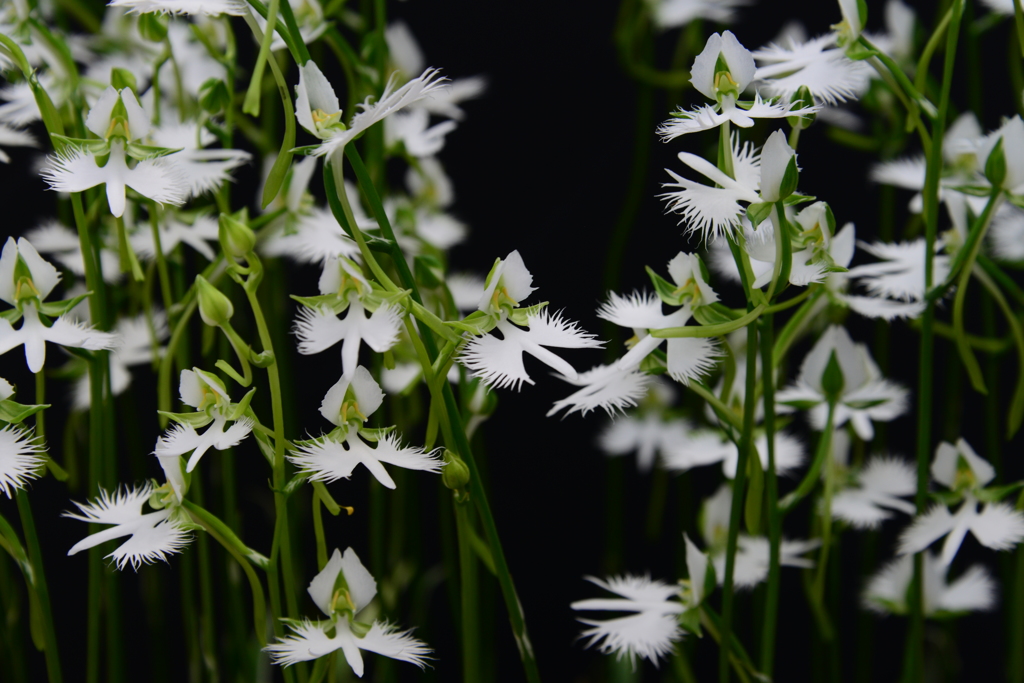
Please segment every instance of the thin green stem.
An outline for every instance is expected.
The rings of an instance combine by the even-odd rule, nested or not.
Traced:
[[[761,671],[771,678],[774,664],[780,586],[781,513],[778,505],[778,481],[775,456],[775,421],[773,347],[773,316],[767,315],[762,318],[760,339],[764,413],[764,424],[768,459],[766,497],[768,515],[769,555],[769,564],[761,645]]]
[[[779,502],[780,509],[784,512],[788,512],[814,489],[820,479],[821,471],[826,459],[831,457],[831,439],[834,428],[835,403],[829,403],[828,415],[825,427],[819,439],[813,462],[810,469],[796,489]]]
[[[479,656],[481,649],[479,641],[480,629],[478,570],[471,539],[472,530],[469,504],[468,500],[459,500],[457,493],[453,506],[456,520],[460,574],[460,609],[462,645],[463,680],[467,683],[474,683],[485,679],[481,676]]]

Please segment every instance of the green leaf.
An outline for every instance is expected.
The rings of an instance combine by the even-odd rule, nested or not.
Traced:
[[[0,420],[9,423],[19,424],[28,418],[45,409],[51,406],[48,404],[41,404],[35,405],[18,403],[12,400],[2,400],[0,403]]]
[[[816,196],[806,195],[794,192],[783,200],[785,206],[793,206],[816,201]]]
[[[677,288],[674,283],[669,282],[656,273],[650,266],[646,266],[645,268],[658,296],[665,304],[673,306],[681,306],[681,295],[677,293]]]
[[[40,311],[45,315],[52,317],[58,317],[65,314],[79,304],[83,300],[93,293],[90,291],[70,299],[59,301],[49,302],[43,303],[40,307]]]
[[[693,608],[682,613],[679,617],[679,624],[683,629],[702,638],[702,633],[700,621],[700,608]]]
[[[768,202],[762,203],[752,203],[747,208],[747,215],[752,225],[756,228],[766,219],[771,215],[772,203]]]
[[[201,86],[199,92],[199,103],[203,110],[210,114],[214,115],[227,110],[231,104],[231,95],[227,88],[226,84],[220,79],[214,77],[206,80]]]

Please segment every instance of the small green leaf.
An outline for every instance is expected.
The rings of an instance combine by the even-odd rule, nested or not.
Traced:
[[[762,202],[760,203],[752,203],[747,208],[747,215],[752,224],[756,228],[762,222],[770,216],[772,207],[772,203],[768,202]]]
[[[153,12],[147,12],[139,15],[138,24],[138,29],[140,34],[144,39],[154,43],[160,43],[166,38],[168,30],[168,21],[167,16]]]
[[[18,424],[39,412],[51,406],[48,404],[30,405],[18,403],[10,399],[0,401],[0,420],[9,423]]]

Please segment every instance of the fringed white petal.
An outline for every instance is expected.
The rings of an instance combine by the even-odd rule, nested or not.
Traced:
[[[29,479],[34,479],[42,474],[41,468],[45,461],[44,453],[46,448],[41,441],[35,438],[33,431],[21,425],[9,424],[0,429],[0,488],[8,498],[12,498],[12,490],[23,489]]]

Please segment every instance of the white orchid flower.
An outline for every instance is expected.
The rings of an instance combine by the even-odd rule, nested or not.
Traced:
[[[985,568],[979,565],[973,565],[952,582],[947,579],[949,567],[945,565],[933,553],[924,553],[923,558],[923,612],[926,617],[946,613],[959,613],[990,610],[996,606],[996,583]],[[904,615],[909,613],[908,590],[914,576],[914,558],[910,555],[895,558],[870,579],[862,594],[861,601],[865,608],[882,614],[891,613]]]
[[[868,89],[874,70],[863,61],[854,61],[847,57],[844,50],[835,48],[836,35],[831,33],[805,41],[799,41],[791,35],[754,52],[753,57],[759,64],[754,76],[760,87],[769,95],[791,99],[801,87],[807,87],[816,100],[831,106],[850,100],[856,100]]]
[[[191,541],[191,536],[173,515],[177,508],[170,507],[144,514],[141,509],[155,489],[148,483],[132,489],[116,490],[112,495],[101,489],[99,499],[91,503],[75,503],[81,513],[65,512],[64,516],[93,524],[113,525],[108,529],[92,534],[74,545],[68,552],[69,556],[98,545],[109,540],[129,536],[131,537],[106,557],[112,557],[120,570],[130,563],[136,569],[143,563],[148,564],[160,560],[166,561],[167,555],[179,552]]]
[[[861,469],[850,477],[849,483],[834,494],[830,505],[833,518],[844,521],[858,529],[874,529],[879,527],[883,521],[892,517],[893,511],[915,515],[915,506],[901,497],[912,496],[917,490],[916,472],[911,464],[900,458],[882,455],[874,457]],[[832,453],[837,465],[846,468],[849,451],[850,438],[846,430],[835,430],[832,439]]]
[[[187,184],[187,192],[189,199],[206,193],[216,191],[224,182],[232,179],[230,172],[250,161],[251,155],[243,150],[233,149],[205,149],[216,141],[214,134],[196,122],[181,123],[173,119],[162,121],[161,125],[152,131],[150,138],[156,146],[180,150],[166,158],[166,163],[177,169]]]
[[[938,447],[931,467],[932,479],[953,491],[961,494],[963,501],[959,510],[953,515],[944,504],[939,503],[915,520],[901,535],[899,554],[916,553],[924,549],[940,538],[946,537],[941,554],[941,565],[949,566],[969,531],[982,545],[997,550],[1009,550],[1024,540],[1024,514],[1003,502],[987,502],[979,509],[982,488],[994,479],[996,470],[976,453],[962,437],[955,445],[943,441]]]
[[[153,13],[177,15],[206,16],[218,16],[222,15],[243,16],[248,11],[247,6],[243,0],[110,0],[108,6],[126,8],[129,13]]]
[[[299,662],[317,659],[340,649],[356,677],[363,677],[364,664],[360,649],[424,667],[431,650],[407,631],[400,631],[388,622],[374,621],[371,626],[355,620],[377,594],[376,582],[363,565],[352,548],[348,548],[343,555],[337,548],[322,571],[311,582],[307,590],[317,607],[331,619],[327,621],[305,620],[287,623],[293,633],[266,647],[274,663],[289,666]]]
[[[20,425],[6,424],[0,431],[0,488],[9,499],[13,497],[12,491],[23,489],[29,480],[41,476],[45,458],[42,454],[46,451],[45,445],[36,437],[31,429]],[[6,400],[13,392],[13,388],[6,380],[0,379],[0,400]]]
[[[651,8],[653,21],[658,28],[662,30],[684,26],[698,20],[704,20],[717,24],[729,24],[735,20],[737,8],[748,6],[752,4],[752,0],[649,0],[648,4]]]
[[[165,349],[154,347],[170,335],[164,311],[153,311],[151,322],[144,313],[132,318],[122,318],[116,323],[114,332],[120,340],[120,345],[109,353],[110,393],[115,396],[123,394],[131,384],[131,375],[130,368],[137,365],[152,364]],[[91,403],[89,376],[85,374],[75,382],[71,402],[76,410],[87,410]]]
[[[815,112],[821,107],[813,106],[795,109],[794,104],[770,103],[763,100],[756,91],[753,102],[739,103],[738,99],[740,95],[754,79],[756,70],[753,54],[740,44],[730,30],[720,35],[716,33],[709,38],[703,51],[695,58],[691,71],[691,82],[695,89],[717,104],[700,106],[690,111],[678,110],[673,117],[659,126],[658,133],[666,142],[681,135],[711,129],[728,122],[744,128],[754,126],[754,119],[807,115]],[[721,64],[727,68],[719,70]]]
[[[890,421],[903,414],[907,408],[908,390],[885,379],[872,359],[866,346],[854,343],[844,328],[834,325],[829,327],[805,358],[795,385],[785,388],[776,394],[780,412],[791,412],[796,406],[808,410],[812,428],[820,431],[825,428],[829,411],[828,400],[823,384],[825,371],[831,359],[835,357],[842,374],[843,386],[834,406],[833,427],[839,427],[850,421],[858,435],[867,442],[875,436],[872,421]]]

